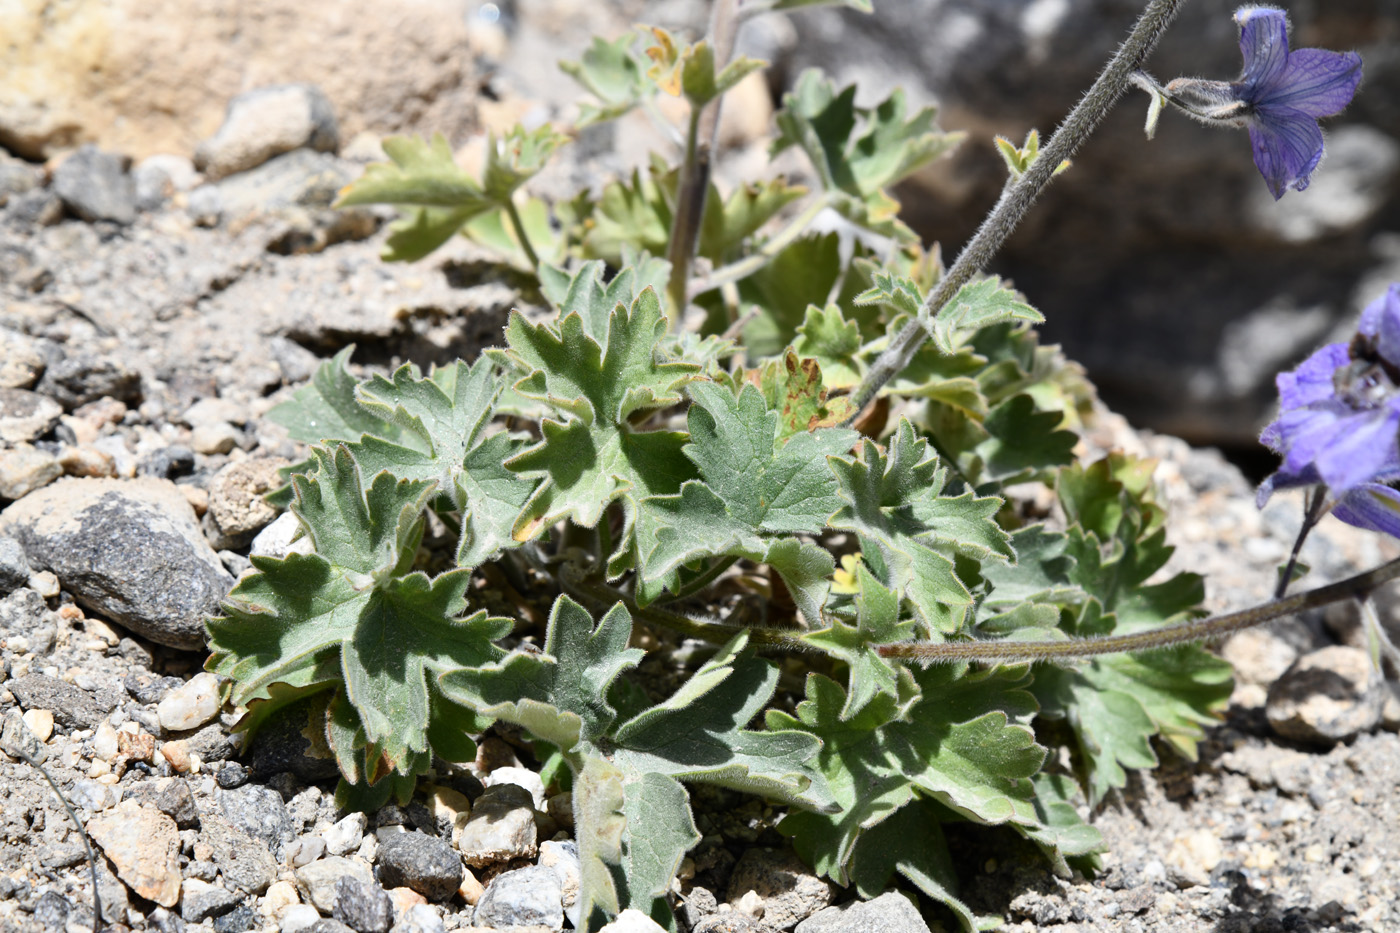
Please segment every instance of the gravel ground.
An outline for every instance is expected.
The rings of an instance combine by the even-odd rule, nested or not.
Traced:
[[[264,415],[331,352],[356,341],[358,362],[374,366],[468,356],[497,339],[508,308],[521,304],[516,274],[459,242],[422,264],[389,266],[378,261],[383,214],[336,215],[325,208],[327,193],[359,170],[353,161],[302,150],[225,180],[144,209],[131,225],[76,219],[43,178],[0,208],[0,477],[0,535],[22,540],[25,557],[0,546],[0,718],[6,743],[27,742],[52,771],[100,848],[98,890],[112,928],[207,931],[349,929],[561,928],[578,881],[567,796],[548,794],[517,735],[485,736],[476,763],[438,767],[409,808],[388,807],[365,819],[335,810],[332,775],[292,721],[241,750],[188,632],[246,565],[254,537],[274,516],[257,505],[275,466],[301,454]],[[1007,834],[956,833],[969,901],[1007,918],[1007,931],[1363,931],[1400,929],[1399,719],[1394,699],[1350,739],[1310,745],[1280,738],[1269,722],[1270,688],[1297,658],[1359,643],[1355,613],[1345,607],[1282,621],[1221,646],[1240,674],[1231,709],[1192,763],[1170,756],[1093,814],[1111,849],[1100,877],[1059,881]],[[1206,572],[1212,609],[1236,608],[1262,601],[1296,526],[1300,503],[1282,496],[1258,513],[1249,484],[1217,454],[1132,430],[1105,412],[1085,441],[1087,450],[1123,448],[1161,458],[1158,476],[1178,552],[1170,569]],[[696,930],[788,928],[827,904],[849,899],[795,866],[772,827],[780,814],[759,801],[707,790],[694,795],[705,841],[684,868],[685,918]],[[90,927],[92,891],[81,843],[62,808],[29,764],[0,760],[0,928],[19,931]],[[1339,578],[1397,554],[1395,547],[1339,526],[1322,527],[1305,552],[1315,582]],[[140,574],[171,565],[208,587],[160,585],[180,598],[154,612]],[[798,930],[879,928],[850,912],[846,927],[810,926]],[[924,912],[932,930],[956,926],[935,907]],[[788,878],[788,894],[768,889],[774,878]]]

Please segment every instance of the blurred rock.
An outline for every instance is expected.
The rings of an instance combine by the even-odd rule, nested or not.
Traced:
[[[1271,727],[1282,737],[1312,744],[1331,745],[1375,728],[1380,721],[1387,693],[1384,682],[1373,670],[1366,651],[1344,646],[1333,646],[1302,656],[1269,691],[1266,713]]]
[[[191,160],[181,155],[158,153],[142,160],[132,172],[136,190],[136,205],[139,210],[149,211],[159,209],[177,193],[189,191],[194,187],[199,176]]]
[[[0,388],[0,443],[16,444],[32,441],[47,433],[59,420],[62,410],[54,401],[38,393],[16,388]]]
[[[338,148],[339,136],[335,113],[323,90],[312,84],[287,84],[247,90],[230,101],[224,121],[215,135],[200,143],[195,152],[194,165],[212,181],[257,167],[273,157],[304,147],[323,152],[333,152]]]
[[[107,396],[125,402],[139,401],[141,394],[141,378],[139,373],[131,369],[118,359],[87,354],[75,354],[48,366],[35,390],[51,397],[68,411]]]
[[[47,362],[33,339],[21,333],[5,328],[0,328],[0,388],[27,389],[40,379]]]
[[[22,443],[9,447],[0,447],[0,501],[16,500],[49,484],[63,475],[63,467],[55,456],[47,451],[26,443]]]
[[[134,180],[128,172],[128,160],[122,156],[98,150],[96,146],[86,145],[62,162],[54,174],[53,189],[70,213],[86,221],[110,221],[124,225],[132,224],[136,217],[136,190]]]

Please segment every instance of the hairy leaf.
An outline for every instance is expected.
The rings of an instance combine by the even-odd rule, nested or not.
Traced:
[[[859,383],[866,367],[860,358],[861,338],[858,324],[845,320],[838,305],[830,304],[823,309],[815,305],[808,306],[804,323],[798,330],[798,337],[792,347],[797,356],[817,359],[825,384],[832,389],[847,389]]]
[[[945,353],[955,353],[960,346],[965,334],[996,324],[1021,321],[1043,323],[1044,317],[1029,305],[1020,300],[1016,292],[1002,285],[997,276],[967,283],[937,312],[932,323],[931,336]]]
[[[637,38],[636,33],[628,33],[610,42],[595,36],[578,61],[561,61],[558,66],[597,98],[597,103],[587,102],[580,103],[579,128],[613,119],[627,112],[651,94],[654,86],[645,76],[646,65],[634,51]]]
[[[914,635],[912,623],[899,621],[899,595],[884,587],[862,563],[856,568],[859,590],[856,598],[857,624],[852,627],[833,615],[830,627],[804,635],[802,641],[846,663],[849,669],[846,705],[841,712],[841,719],[846,720],[859,713],[878,695],[899,698],[899,669],[875,651],[876,646],[910,639]]]

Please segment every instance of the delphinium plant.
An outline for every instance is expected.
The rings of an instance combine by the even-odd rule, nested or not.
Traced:
[[[1235,83],[1179,79],[1162,86],[1141,69],[1182,0],[1151,1],[1105,70],[1047,143],[996,141],[1010,171],[1001,199],[950,268],[902,221],[890,188],[962,141],[896,92],[869,108],[816,71],[800,76],[777,114],[771,153],[797,149],[810,164],[811,187],[772,176],[721,193],[708,177],[724,93],[763,63],[732,54],[744,20],[817,4],[811,0],[719,0],[708,35],[691,43],[658,28],[596,41],[565,69],[587,92],[576,127],[518,127],[490,141],[480,177],[458,167],[445,140],[387,139],[389,159],[342,192],[341,203],[399,205],[386,259],[417,260],[460,233],[496,251],[535,281],[551,315],[512,314],[499,347],[424,374],[413,365],[357,382],[343,351],[274,415],[313,451],[292,473],[286,497],[313,549],[254,561],[210,626],[210,669],[227,676],[249,733],[287,704],[302,703],[341,768],[340,803],[362,809],[409,797],[434,760],[471,761],[475,736],[495,723],[523,729],[556,784],[571,790],[582,872],[580,925],[593,930],[628,906],[673,929],[673,876],[698,837],[685,785],[705,782],[762,796],[787,808],[779,826],[815,871],[868,897],[899,883],[947,906],[967,930],[995,923],[963,903],[943,828],[951,823],[1009,827],[1039,847],[1055,871],[1092,870],[1104,841],[1078,814],[1157,761],[1154,739],[1188,758],[1231,694],[1231,670],[1201,642],[1309,606],[1368,593],[1397,567],[1228,616],[1204,620],[1199,576],[1153,577],[1171,554],[1149,462],[1118,453],[1085,463],[1073,451],[1093,394],[1080,369],[1036,338],[1041,315],[1014,288],[983,271],[1003,240],[1123,92],[1135,84],[1152,94],[1150,127],[1166,103],[1208,122],[1249,127],[1256,162],[1274,194],[1305,186],[1323,151],[1315,119],[1343,108],[1361,79],[1356,55],[1288,48],[1283,13],[1262,7],[1239,11],[1245,71]],[[1286,460],[1267,488],[1314,485],[1311,512],[1396,531],[1400,294],[1393,291],[1350,346],[1333,345],[1280,381],[1285,411],[1264,437]],[[558,204],[527,195],[527,182],[585,125],[614,119],[667,93],[690,105],[678,153],[653,154],[644,169]],[[688,670],[667,689],[638,674],[644,655],[687,645]],[[1054,526],[1011,486],[1049,489],[1064,521]],[[456,540],[447,558],[422,546],[429,522]],[[855,237],[813,230],[817,215],[835,216]],[[796,698],[779,693],[780,668],[803,675]],[[491,615],[485,603],[520,608],[517,618]]]

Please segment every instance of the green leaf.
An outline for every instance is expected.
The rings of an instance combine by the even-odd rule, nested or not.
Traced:
[[[444,696],[489,716],[523,726],[536,736],[570,754],[581,741],[586,751],[596,747],[618,717],[606,696],[621,672],[636,666],[644,652],[626,647],[632,631],[632,618],[619,602],[595,626],[588,612],[567,596],[559,596],[551,610],[543,654],[515,651],[497,663],[447,672],[439,680]]]
[[[761,732],[743,728],[765,707],[778,683],[778,671],[772,663],[739,654],[745,640],[741,634],[698,670],[672,698],[620,725],[614,734],[618,748],[613,757],[614,764],[634,774],[657,773],[684,780],[701,781],[773,798],[798,806],[823,810],[832,805],[824,780],[809,764],[821,743],[804,731],[770,728]]]
[[[516,473],[541,475],[543,480],[521,512],[512,532],[515,540],[528,540],[563,518],[594,528],[608,504],[622,499],[630,526],[635,517],[635,501],[647,496],[672,494],[695,473],[680,451],[686,436],[675,432],[636,432],[627,421],[637,411],[678,403],[680,387],[692,379],[698,366],[684,362],[657,362],[655,348],[666,325],[657,293],[647,287],[628,308],[617,307],[610,313],[606,342],[590,337],[582,315],[575,311],[563,317],[556,326],[530,323],[521,313],[513,313],[505,333],[509,348],[503,356],[519,371],[530,374],[516,384],[516,392],[549,405],[566,420],[542,422],[543,440],[509,460],[507,466]]]
[[[386,262],[412,262],[424,258],[444,244],[472,220],[489,214],[491,208],[481,209],[475,207],[445,208],[407,206],[400,209],[402,217],[389,225],[389,232],[381,257]]]
[[[403,429],[361,406],[355,393],[359,382],[348,370],[348,362],[355,348],[352,344],[318,366],[309,383],[296,390],[290,400],[280,403],[268,412],[269,419],[284,426],[293,440],[314,444],[343,440],[358,440],[365,433],[391,440],[399,440],[406,433]]]
[[[714,51],[705,39],[680,48],[669,31],[656,27],[650,27],[655,42],[645,50],[654,63],[647,73],[660,89],[671,95],[684,95],[694,110],[698,110],[730,89],[747,75],[765,66],[765,62],[738,55],[717,72]]]
[[[765,265],[739,283],[741,303],[756,306],[759,314],[743,328],[743,341],[751,359],[778,355],[794,338],[805,320],[807,306],[812,305],[825,306],[840,273],[839,238],[833,233],[801,237],[784,248]]]
[[[371,782],[390,770],[409,774],[428,750],[427,731],[432,708],[428,680],[447,669],[484,664],[502,654],[491,642],[509,632],[510,620],[487,618],[484,611],[462,620],[470,572],[457,569],[430,579],[421,572],[400,576],[417,548],[423,510],[434,484],[379,473],[366,489],[349,449],[341,445],[334,453],[317,449],[318,473],[294,478],[296,501],[293,507],[318,550],[315,555],[290,555],[282,560],[254,558],[255,573],[245,577],[228,598],[229,617],[208,622],[212,647],[211,668],[233,679],[236,704],[269,697],[271,684],[285,683],[297,688],[343,681],[345,694],[363,725]]]
[[[691,814],[688,796],[683,786],[672,777],[649,771],[626,786],[624,809],[627,832],[622,864],[626,887],[626,906],[642,911],[663,927],[673,921],[666,897],[686,852],[702,841]]]
[[[808,190],[803,186],[789,185],[783,177],[770,180],[743,184],[732,192],[728,199],[722,199],[717,188],[711,185],[705,204],[697,253],[717,263],[723,262],[741,246],[746,239],[754,234],[787,205],[806,194]]]
[[[368,165],[363,176],[344,189],[336,203],[338,207],[380,203],[450,209],[478,214],[497,205],[484,191],[478,181],[457,165],[445,137],[441,133],[434,135],[431,142],[411,137],[388,137],[382,143],[392,162]]]
[[[638,36],[634,33],[628,33],[610,42],[595,36],[578,61],[561,61],[558,66],[598,99],[598,103],[584,102],[580,106],[579,128],[613,119],[627,112],[652,93],[653,86],[645,76],[646,65],[633,50]]]
[[[832,389],[844,389],[857,385],[863,376],[866,366],[859,356],[862,343],[858,324],[846,321],[838,305],[828,304],[825,309],[812,305],[808,306],[804,323],[798,330],[798,337],[792,348],[799,356],[813,358],[818,362],[826,385]]]
[[[773,156],[791,146],[799,146],[810,159],[825,190],[846,195],[833,201],[836,209],[853,222],[899,240],[917,240],[917,236],[897,218],[899,205],[885,190],[954,147],[964,135],[940,133],[934,129],[934,109],[924,108],[907,120],[904,91],[898,89],[873,108],[856,108],[854,84],[839,91],[816,70],[808,70],[800,76],[794,89],[783,96],[783,107],[776,116],[779,136],[770,149]]]
[[[830,627],[804,635],[802,641],[846,663],[849,669],[846,705],[841,712],[841,720],[848,720],[862,711],[876,696],[883,695],[896,700],[899,695],[899,669],[874,650],[879,645],[909,640],[913,635],[913,624],[899,621],[899,599],[896,593],[881,584],[861,563],[857,568],[859,591],[856,597],[857,625],[850,626],[834,615]]]
[[[621,911],[621,900],[611,866],[621,866],[623,857],[623,841],[626,830],[625,774],[601,756],[587,755],[581,770],[575,776],[573,794],[576,834],[580,855],[579,914],[582,930],[596,930]]]
[[[605,186],[592,212],[582,238],[581,251],[586,258],[605,260],[609,265],[621,266],[623,247],[637,248],[653,255],[665,255],[669,242],[673,210],[656,180],[650,175],[634,169],[630,180],[614,181]]]
[[[524,249],[517,231],[503,209],[496,209],[473,217],[461,226],[462,233],[471,240],[500,254],[515,268],[534,275],[537,271]],[[538,259],[544,264],[562,261],[566,247],[567,233],[567,223],[553,214],[545,201],[534,197],[523,197],[518,199],[517,209],[528,240]]]
[[[682,565],[707,557],[737,556],[772,565],[783,575],[805,618],[816,621],[825,598],[826,580],[834,566],[825,550],[790,539],[771,541],[772,536],[818,533],[841,504],[826,456],[848,451],[858,435],[853,430],[828,428],[782,437],[778,413],[768,408],[759,390],[746,385],[737,398],[728,390],[712,383],[694,383],[688,388],[693,402],[688,415],[691,441],[683,450],[699,471],[701,479],[685,483],[676,495],[643,499],[644,521],[639,522],[637,535],[644,579],[660,581]]]
[[[571,272],[553,267],[544,267],[541,271],[542,288],[546,297],[558,310],[561,319],[571,314],[580,314],[586,334],[600,344],[608,340],[608,329],[613,312],[620,305],[625,309],[630,307],[648,286],[659,292],[664,286],[670,270],[670,263],[646,257],[642,263],[626,262],[610,281],[604,282],[606,264],[599,260],[584,262]]]
[[[533,130],[527,130],[519,124],[513,126],[504,137],[487,136],[486,161],[481,186],[486,196],[499,205],[506,204],[519,186],[539,172],[560,146],[569,141],[570,137],[555,130],[551,125],[546,123]]]
[[[1022,321],[1033,323],[1043,323],[1044,317],[1031,306],[1020,300],[1016,292],[1002,285],[999,278],[991,277],[966,284],[937,312],[932,323],[931,334],[938,346],[946,353],[954,353],[961,346],[966,334],[997,324]]]
[[[815,359],[800,357],[790,348],[780,359],[769,361],[750,376],[750,380],[756,382],[769,409],[779,412],[779,439],[838,425],[853,413],[852,403],[845,397],[829,398],[821,367]]]
[[[1073,449],[1079,438],[1074,432],[1060,429],[1065,417],[1059,411],[1039,411],[1032,396],[1020,393],[1000,403],[987,414],[982,426],[990,437],[973,448],[984,464],[986,478],[1009,482],[1036,475],[1053,467],[1073,462]]]
[[[924,439],[918,437],[907,420],[902,418],[886,454],[866,439],[858,459],[831,458],[846,505],[830,520],[831,527],[861,534],[864,551],[873,548],[891,577],[885,582],[909,598],[920,621],[938,631],[952,633],[962,627],[966,608],[972,604],[972,596],[954,571],[953,561],[944,550],[981,560],[991,557],[1014,559],[1006,534],[992,520],[1002,502],[994,497],[978,497],[970,491],[955,497],[940,496],[947,477]]]

